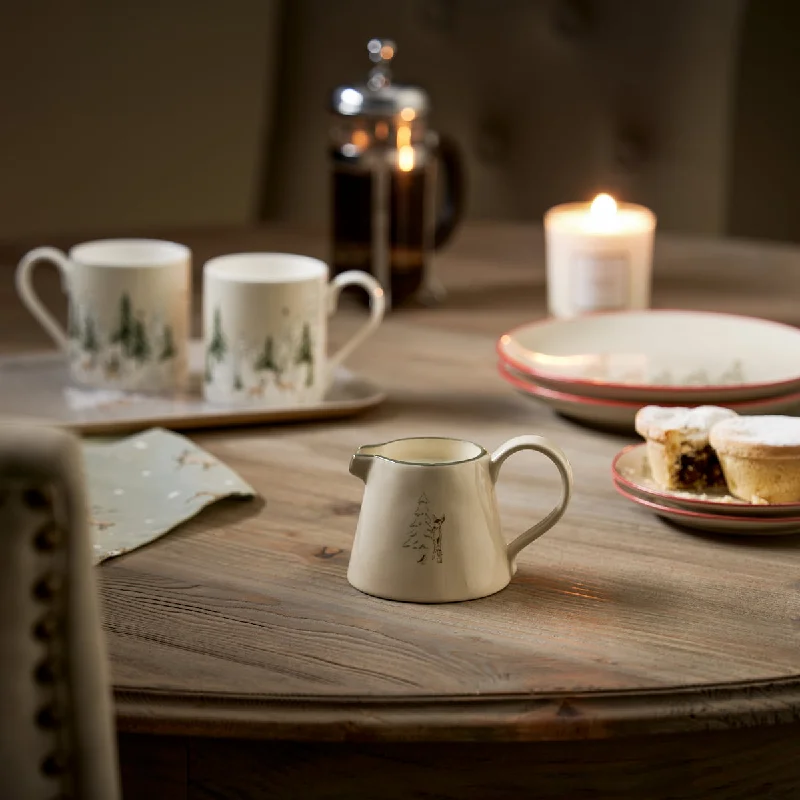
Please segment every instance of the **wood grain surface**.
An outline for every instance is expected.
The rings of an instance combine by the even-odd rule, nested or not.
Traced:
[[[496,374],[494,342],[505,329],[545,315],[542,233],[534,226],[473,225],[436,262],[451,293],[442,308],[396,311],[350,365],[387,389],[388,401],[363,417],[339,422],[204,432],[193,439],[240,472],[262,495],[259,501],[221,503],[147,548],[106,563],[100,569],[120,729],[125,732],[248,738],[559,741],[722,730],[784,723],[794,737],[800,720],[800,538],[730,538],[693,533],[665,523],[615,494],[609,473],[612,456],[632,439],[577,426],[511,391]],[[348,585],[345,575],[363,487],[347,470],[349,457],[360,444],[419,434],[464,437],[490,449],[521,433],[541,433],[565,450],[575,470],[575,495],[562,523],[520,555],[518,573],[507,590],[476,602],[431,606],[392,603],[362,595]],[[655,306],[716,309],[800,323],[800,250],[747,243],[681,239],[660,235],[656,255]],[[528,454],[508,461],[497,488],[502,517],[509,539],[547,512],[558,494],[558,475],[546,459]],[[185,235],[199,265],[209,255],[255,248],[325,255],[323,238],[265,229]],[[12,296],[11,265],[24,246],[2,245],[0,345],[6,352],[47,343]],[[39,280],[48,303],[61,303],[53,274]],[[336,318],[334,339],[358,322],[357,310]]]

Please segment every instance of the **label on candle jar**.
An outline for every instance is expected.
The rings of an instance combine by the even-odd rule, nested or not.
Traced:
[[[576,308],[582,311],[619,309],[627,307],[630,297],[631,266],[629,254],[623,251],[609,252],[580,252],[572,254],[571,277],[573,302]]]

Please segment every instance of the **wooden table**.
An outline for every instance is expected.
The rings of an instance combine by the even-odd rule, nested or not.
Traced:
[[[494,341],[506,328],[544,315],[541,233],[535,227],[480,225],[467,228],[438,263],[451,294],[443,308],[395,312],[352,364],[387,387],[390,398],[379,410],[346,422],[204,432],[195,440],[234,467],[262,493],[260,502],[222,502],[154,544],[100,567],[116,698],[126,798],[563,798],[800,798],[800,539],[711,537],[674,528],[616,496],[609,475],[610,458],[630,439],[571,424],[509,390],[495,374]],[[514,434],[540,432],[564,448],[575,469],[576,495],[562,523],[520,556],[518,573],[508,589],[477,602],[438,606],[398,604],[367,597],[349,586],[345,574],[363,486],[347,472],[348,459],[358,444],[417,434],[456,436],[493,448]],[[800,324],[800,249],[682,239],[661,235],[657,249],[654,305],[742,312]],[[532,455],[508,461],[497,490],[508,536],[519,532],[553,505],[558,475],[545,459]],[[257,247],[324,254],[322,238],[269,230],[183,235],[201,261],[210,254]],[[5,350],[46,343],[12,299],[5,280],[0,341]],[[18,246],[0,249],[6,262],[17,256]],[[55,282],[44,280],[44,294],[57,298]],[[343,315],[337,330],[353,325],[354,314]]]

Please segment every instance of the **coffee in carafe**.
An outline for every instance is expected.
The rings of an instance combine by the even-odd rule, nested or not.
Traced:
[[[391,40],[372,39],[368,44],[368,54],[374,65],[365,84],[338,87],[333,94],[333,121],[329,150],[332,178],[332,269],[335,274],[356,268],[374,275],[386,290],[387,307],[437,302],[444,294],[432,271],[431,252],[445,243],[456,228],[463,210],[464,176],[458,149],[451,140],[429,129],[430,100],[422,88],[392,83],[390,65],[398,49]]]

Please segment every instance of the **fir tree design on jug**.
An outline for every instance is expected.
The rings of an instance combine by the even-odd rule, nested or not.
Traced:
[[[406,540],[403,544],[403,548],[409,548],[418,552],[417,563],[423,564],[431,562],[442,563],[442,530],[446,517],[445,513],[439,516],[430,511],[427,495],[423,492],[418,501]]]

